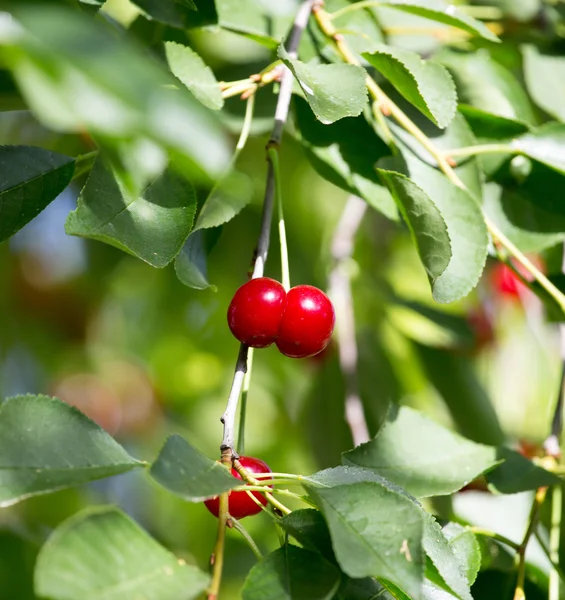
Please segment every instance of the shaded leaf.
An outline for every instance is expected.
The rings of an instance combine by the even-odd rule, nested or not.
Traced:
[[[307,485],[307,489],[323,513],[329,528],[336,557],[343,571],[353,578],[361,578],[369,576],[388,579],[398,584],[409,593],[414,600],[419,599],[423,573],[423,554],[422,550],[423,520],[421,509],[408,497],[376,482],[362,481],[355,483],[325,488]]]
[[[136,194],[129,191],[124,181],[107,167],[102,160],[98,159],[78,199],[77,209],[69,214],[65,227],[66,233],[109,243],[141,259],[155,267],[163,267],[170,263],[180,251],[192,228],[196,205],[196,196],[192,185],[170,168]]]
[[[406,173],[415,183],[436,207],[445,225],[450,243],[449,264],[435,279],[431,279],[433,297],[437,302],[444,303],[453,302],[467,295],[478,283],[484,268],[488,251],[488,234],[482,211],[477,201],[466,191],[454,185],[441,173],[405,152],[406,161],[404,165],[397,159],[383,159],[378,166],[395,169]]]
[[[530,128],[528,124],[522,121],[501,116],[467,104],[459,104],[458,109],[468,122],[475,136],[479,138],[494,139],[506,139],[515,137],[528,132]]]
[[[278,523],[282,529],[295,538],[301,545],[307,549],[318,552],[330,561],[335,561],[335,557],[331,546],[331,540],[328,528],[324,519],[319,511],[315,509],[302,509],[295,510],[278,521]]]
[[[0,241],[9,238],[39,214],[53,200],[63,191],[70,182],[74,171],[74,159],[51,151],[29,146],[0,146]]]
[[[524,252],[538,252],[555,245],[565,239],[565,218],[560,218],[529,201],[518,193],[508,192],[495,183],[485,185],[484,211],[503,233],[507,237]]]
[[[186,500],[193,502],[199,502],[207,498],[212,497],[241,485],[241,481],[232,476],[229,470],[216,461],[210,459],[201,453],[180,436],[172,435],[167,440],[158,457],[151,467],[150,474],[158,483],[174,494]]]
[[[35,572],[35,590],[38,595],[56,600],[75,600],[82,597],[91,600],[122,600],[126,598],[142,598],[146,600],[191,600],[201,595],[209,583],[209,575],[177,558],[160,545],[124,513],[114,507],[93,507],[80,512],[61,524],[51,535],[39,554]]]
[[[0,407],[0,506],[5,507],[32,496],[47,493],[126,472],[143,465],[132,457],[107,433],[75,408],[55,398],[28,395],[9,398]]]
[[[537,47],[528,44],[522,47],[524,73],[527,89],[536,104],[552,116],[565,122],[565,107],[561,99],[565,96],[565,57],[557,55],[542,54]]]
[[[299,598],[315,600],[329,600],[333,598],[340,581],[340,573],[338,569],[319,554],[289,544],[285,544],[254,566],[250,571],[245,581],[241,594],[242,600],[295,600]]]
[[[211,288],[214,292],[217,288],[208,282],[207,268],[207,262],[208,248],[215,240],[210,241],[206,231],[200,230],[190,235],[177,257],[175,261],[175,271],[180,281],[185,285],[194,289],[204,290]]]
[[[467,15],[463,12],[457,9],[454,5],[446,3],[442,0],[384,0],[379,2],[379,6],[385,6],[452,26],[465,31],[473,35],[480,36],[488,40],[497,42],[500,39],[481,22]]]
[[[396,220],[398,216],[396,205],[387,188],[382,185],[373,167],[379,159],[390,154],[390,150],[383,141],[379,138],[363,116],[339,121],[330,125],[324,125],[317,120],[305,101],[300,98],[295,98],[295,113],[296,133],[306,150],[306,154],[315,170],[324,178],[346,191],[359,195],[371,206],[389,218]],[[364,140],[363,145],[359,144],[360,139]]]
[[[381,429],[372,440],[343,454],[344,463],[369,469],[404,488],[410,493],[420,497],[450,494],[460,489],[478,476],[497,464],[496,448],[472,442],[441,426],[419,412],[407,407],[401,407],[396,411],[391,411]]]
[[[457,107],[457,97],[453,81],[447,70],[441,65],[432,61],[423,60],[418,54],[409,50],[379,44],[369,53],[363,53],[364,57],[392,84],[403,97],[414,105],[440,128],[446,127],[453,118]]]
[[[556,475],[538,466],[520,454],[508,448],[499,448],[498,456],[505,461],[486,476],[490,489],[505,494],[511,494],[525,491],[534,490],[540,487],[555,485],[561,485],[561,480]]]
[[[458,52],[447,50],[442,51],[436,59],[449,69],[454,79],[460,100],[465,103],[498,116],[530,123],[534,122],[534,117],[530,101],[521,84],[510,71],[493,59],[488,51],[483,49],[473,52]]]
[[[366,76],[364,69],[358,66],[347,64],[307,64],[295,59],[291,59],[282,45],[279,49],[279,56],[290,69],[298,82],[308,103],[316,116],[322,123],[329,124],[345,117],[354,117],[360,115],[368,101],[365,82]]]
[[[402,215],[408,226],[424,267],[433,287],[435,282],[448,267],[452,255],[450,240],[446,224],[439,210],[432,200],[411,180],[400,173],[379,168],[377,172],[382,181],[388,188],[396,202]]]
[[[224,102],[219,85],[211,69],[206,65],[202,59],[192,48],[174,42],[168,41],[165,44],[165,53],[169,67],[174,75],[187,87],[198,100],[211,109],[218,110],[223,107]]]

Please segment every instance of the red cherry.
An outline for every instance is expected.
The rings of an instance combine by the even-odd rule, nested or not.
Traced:
[[[228,324],[234,336],[241,342],[255,348],[266,348],[275,341],[286,304],[286,293],[281,283],[269,278],[263,277],[250,280],[237,290],[228,308]]]
[[[262,509],[246,492],[242,491],[236,492],[229,492],[228,501],[228,510],[231,516],[238,519],[258,514]],[[266,463],[259,459],[251,457],[241,456],[239,460],[243,467],[252,474],[272,473],[272,471]],[[219,497],[215,497],[204,501],[205,506],[214,516],[219,517]],[[267,503],[267,498],[260,492],[253,491],[253,495],[264,507]],[[240,474],[232,467],[232,475],[238,479],[242,479]]]
[[[294,358],[302,358],[312,356],[324,350],[329,343],[335,322],[335,313],[330,299],[320,289],[307,285],[300,285],[289,289],[286,306],[280,325],[276,342],[278,348],[282,354]]]
[[[499,294],[506,297],[520,299],[520,290],[527,289],[524,285],[511,269],[506,265],[502,263],[497,263],[493,268],[491,272],[491,278],[493,286]]]

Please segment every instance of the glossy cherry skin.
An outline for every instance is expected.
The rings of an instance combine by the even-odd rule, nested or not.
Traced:
[[[491,278],[492,284],[497,293],[505,297],[519,299],[520,297],[520,290],[524,290],[527,289],[513,271],[506,265],[502,263],[497,263],[493,268],[491,272]]]
[[[262,277],[248,281],[237,290],[228,308],[228,324],[233,335],[241,342],[253,348],[266,348],[275,341],[286,305],[286,292],[280,283],[270,278]]]
[[[245,517],[258,514],[262,510],[260,506],[252,500],[246,492],[240,491],[238,492],[229,492],[228,501],[228,511],[230,515],[236,519],[241,519]],[[267,464],[259,459],[251,457],[241,456],[239,460],[243,467],[252,474],[271,473],[271,470]],[[214,516],[219,517],[219,497],[215,497],[204,501],[205,506]],[[259,492],[252,492],[253,496],[264,506],[267,504],[267,500],[263,494]],[[232,468],[232,475],[241,480],[240,474]]]
[[[279,351],[286,356],[294,358],[303,358],[313,356],[325,349],[331,338],[335,322],[335,315],[333,305],[325,293],[315,287],[307,285],[300,285],[290,289],[287,295],[286,307],[280,325],[276,342]]]

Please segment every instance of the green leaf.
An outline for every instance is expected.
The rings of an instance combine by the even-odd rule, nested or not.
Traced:
[[[399,159],[383,159],[378,165],[387,168],[392,168],[406,173],[438,209],[447,229],[450,242],[451,254],[448,265],[435,280],[431,280],[433,298],[440,303],[449,303],[464,297],[478,284],[484,268],[488,251],[489,238],[482,211],[477,201],[466,191],[454,185],[441,173],[409,154],[405,153],[406,164],[401,167]]]
[[[291,59],[283,46],[280,46],[278,54],[285,64],[289,67],[299,84],[308,103],[316,116],[322,123],[329,124],[346,117],[354,117],[360,115],[368,101],[365,81],[366,73],[362,67],[348,64],[307,64],[295,59]]]
[[[342,120],[330,125],[324,125],[317,120],[311,110],[303,99],[295,97],[295,116],[296,134],[306,151],[307,156],[315,170],[325,179],[348,192],[359,195],[371,206],[393,220],[398,220],[398,211],[395,203],[389,192],[381,183],[373,167],[379,159],[390,154],[390,150],[376,134],[363,116]],[[364,140],[363,146],[358,143],[360,139]]]
[[[67,233],[108,243],[126,251],[155,267],[162,268],[171,262],[180,251],[192,228],[196,205],[196,197],[193,186],[185,179],[169,168],[137,194],[130,192],[122,179],[105,165],[103,159],[98,159],[79,197],[77,209],[69,214],[65,228]]]
[[[454,5],[446,3],[442,0],[384,0],[379,2],[379,6],[385,6],[411,14],[419,16],[460,29],[494,42],[500,41],[498,37],[492,32],[481,22],[467,15],[463,12],[457,9]]]
[[[39,554],[35,571],[35,589],[38,596],[47,597],[53,600],[75,600],[82,597],[91,600],[123,600],[127,598],[142,598],[146,600],[191,600],[200,596],[208,586],[209,576],[193,566],[176,557],[160,545],[124,513],[114,507],[93,507],[80,512],[64,522],[53,532]]]
[[[285,544],[254,566],[250,571],[245,581],[241,594],[242,600],[294,600],[301,598],[312,600],[329,600],[333,598],[340,582],[340,573],[338,569],[319,554],[289,544]]]
[[[452,257],[450,240],[446,224],[439,210],[432,200],[411,180],[400,173],[379,168],[377,172],[382,181],[388,188],[396,202],[401,213],[409,229],[429,279],[433,287],[436,281],[447,268]]]
[[[470,585],[474,583],[481,566],[481,551],[479,543],[474,533],[468,529],[457,523],[451,522],[443,527],[443,533],[448,540],[450,546],[458,560],[466,576],[467,580]]]
[[[325,488],[307,484],[308,492],[320,508],[328,524],[336,557],[343,571],[352,578],[361,578],[369,576],[387,579],[396,583],[409,593],[414,600],[419,599],[423,575],[423,565],[424,559],[422,550],[423,520],[421,509],[408,497],[374,481],[363,481],[356,483]]]
[[[206,65],[202,59],[192,48],[173,42],[165,42],[165,54],[170,68],[172,72],[188,89],[201,102],[210,109],[217,110],[223,108],[224,102],[219,85],[211,69]]]
[[[0,407],[0,507],[6,507],[32,496],[43,494],[126,472],[143,465],[132,457],[101,428],[76,409],[54,398],[28,395],[9,398]]]
[[[511,146],[530,158],[535,160],[565,175],[565,124],[551,122],[553,123],[547,123],[524,135],[512,141]]]
[[[27,146],[0,146],[0,171],[2,175],[0,181],[0,241],[9,238],[38,215],[43,210],[63,191],[70,182],[74,171],[75,159],[40,148]]]
[[[184,88],[175,89],[177,81],[162,64],[106,26],[103,20],[95,20],[81,13],[51,4],[30,6],[25,4],[14,11],[22,26],[22,33],[11,46],[2,47],[3,58],[11,69],[22,94],[38,119],[49,128],[59,131],[80,132],[87,130],[101,146],[110,150],[126,143],[129,147],[147,140],[172,153],[191,174],[205,180],[222,172],[228,163],[230,155],[225,134],[218,118]]]
[[[487,474],[487,481],[491,490],[504,494],[511,494],[530,490],[534,490],[540,487],[555,485],[561,485],[561,480],[556,475],[538,466],[517,452],[506,448],[499,448],[498,456],[505,461],[491,472]]]
[[[488,51],[484,49],[466,53],[444,50],[436,59],[449,69],[455,81],[460,101],[498,116],[530,123],[534,122],[534,116],[530,101],[521,84],[510,71],[493,59]]]
[[[444,582],[455,595],[462,600],[473,600],[471,594],[469,582],[460,560],[456,555],[447,538],[433,516],[426,513],[424,520],[423,548],[431,560],[441,579],[439,582],[440,585]]]
[[[218,19],[214,3],[209,0],[132,0],[134,4],[139,7],[147,18],[176,28],[183,29],[197,27],[201,27],[207,25],[216,24]]]
[[[498,185],[493,183],[485,185],[484,206],[484,211],[503,233],[524,252],[539,252],[547,248],[554,246],[565,239],[565,219],[547,211],[537,206],[519,194],[508,192]]]
[[[371,470],[405,489],[410,493],[419,497],[450,494],[460,489],[478,476],[497,464],[496,448],[474,443],[443,427],[428,418],[421,413],[408,407],[401,407],[394,411],[391,411],[382,427],[372,440],[343,454],[344,464],[355,465]]]
[[[528,132],[530,128],[528,124],[522,121],[501,116],[467,104],[459,104],[458,109],[461,114],[465,117],[476,137],[486,139],[498,139],[502,140],[515,137]]]
[[[159,484],[174,494],[186,500],[193,502],[199,502],[207,498],[215,496],[241,485],[241,481],[232,476],[228,470],[218,462],[210,459],[201,453],[180,436],[172,435],[167,440],[158,457],[151,467],[150,474]]]
[[[455,114],[457,106],[457,97],[454,82],[445,67],[432,61],[423,60],[418,54],[409,50],[379,44],[369,53],[363,53],[363,57],[385,77],[397,90],[404,98],[410,102],[439,127],[444,128],[450,123]]]
[[[565,107],[561,99],[565,96],[565,57],[557,55],[542,54],[538,48],[530,44],[522,46],[524,74],[527,90],[537,105],[553,117],[565,122]]]

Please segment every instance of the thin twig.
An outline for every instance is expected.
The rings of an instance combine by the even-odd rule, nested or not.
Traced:
[[[240,522],[234,518],[230,516],[230,521],[233,526],[243,537],[258,560],[262,560],[263,556],[258,546],[244,526]]]
[[[469,528],[472,533],[485,537],[487,537],[506,545],[510,547],[516,551],[518,551],[520,544],[517,543],[502,535],[492,531],[478,527],[473,526]]]
[[[329,276],[329,294],[334,304],[336,315],[336,334],[338,345],[340,366],[345,380],[345,419],[350,429],[354,445],[356,446],[369,440],[369,432],[362,402],[360,396],[357,370],[358,354],[355,330],[355,321],[351,289],[350,272],[350,262],[353,250],[355,236],[365,214],[367,206],[365,202],[355,195],[351,195],[348,199],[335,231],[331,247],[332,258],[334,259],[334,266]]]
[[[552,567],[549,574],[549,593],[548,600],[559,600],[560,594],[560,579],[563,580],[563,573],[559,566],[559,552],[561,532],[561,522],[563,502],[562,486],[556,485],[552,487],[551,502],[551,515],[549,545],[549,558],[552,564]]]

